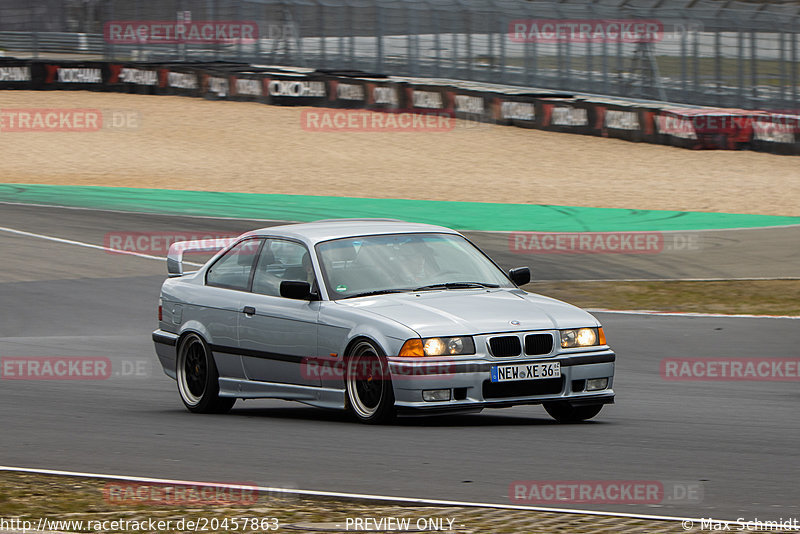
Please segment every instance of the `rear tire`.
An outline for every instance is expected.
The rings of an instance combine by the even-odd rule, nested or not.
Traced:
[[[204,340],[198,334],[187,334],[180,344],[177,357],[176,370],[178,388],[181,399],[188,410],[194,413],[224,413],[230,410],[236,402],[235,398],[219,397],[219,375],[211,352]]]
[[[574,423],[588,420],[599,414],[603,406],[603,404],[578,406],[573,406],[565,401],[558,401],[560,402],[544,403],[544,407],[548,414],[560,423]]]
[[[367,424],[383,424],[393,421],[396,415],[394,393],[387,362],[381,350],[368,341],[364,340],[357,343],[351,351],[346,363],[346,403],[348,408],[360,422]]]

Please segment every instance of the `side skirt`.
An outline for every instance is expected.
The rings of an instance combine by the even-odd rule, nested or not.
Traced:
[[[219,378],[220,396],[246,399],[269,398],[297,401],[313,406],[334,409],[345,409],[345,391],[336,389],[266,382],[229,378]]]

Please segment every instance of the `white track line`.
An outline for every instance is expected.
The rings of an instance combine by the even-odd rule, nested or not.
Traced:
[[[567,283],[596,282],[710,282],[733,281],[763,281],[786,280],[800,280],[800,277],[786,276],[788,277],[745,277],[723,278],[638,278],[616,279],[542,279],[531,280],[534,285],[538,282],[545,283],[554,283],[563,282]]]
[[[0,227],[0,231],[13,234],[37,238],[60,243],[67,244],[104,251],[108,253],[130,255],[160,261],[166,261],[165,257],[151,255],[137,252],[121,250],[94,244],[50,236],[4,227]],[[675,312],[664,312],[644,310],[618,310],[596,309],[588,309],[587,311],[599,313],[608,313],[642,315],[665,316],[706,317],[733,318],[745,318],[800,319],[800,317],[794,316],[781,316],[736,314],[732,315],[722,314],[689,313]],[[201,264],[190,262],[183,262],[188,265],[201,266]],[[610,282],[612,282],[616,280],[604,280]]]
[[[24,231],[6,227],[0,227],[0,231],[18,235],[37,238],[60,243],[67,244],[104,251],[110,253],[116,254],[129,255],[149,259],[161,261],[166,261],[166,257],[152,255],[131,251],[126,251],[89,243],[66,239],[40,234]],[[198,266],[200,264],[188,262],[184,262],[186,264]]]
[[[278,222],[295,223],[301,221],[294,221],[270,219],[233,217],[217,216],[207,216],[191,214],[171,213],[144,212],[138,211],[117,210],[100,208],[71,206],[44,204],[28,203],[4,201],[0,201],[0,204],[23,206],[42,207],[47,207],[63,209],[89,211],[96,211],[100,212],[155,216],[172,217],[179,217],[205,219],[232,220],[252,221],[263,222]]]
[[[800,280],[800,277],[743,277],[739,278],[642,278],[588,279],[571,279],[533,280],[534,284],[538,282],[545,283],[571,283],[620,282],[705,282],[728,281],[763,281],[786,280]],[[241,220],[261,222],[278,222],[295,223],[299,221],[289,221],[270,219],[256,219],[178,214],[165,214],[80,207],[51,205],[20,203],[0,201],[0,204],[42,207],[54,207],[64,209],[130,214],[159,216],[227,220]],[[511,233],[509,232],[497,232],[471,231],[471,232],[494,233]],[[114,253],[127,253],[113,248]],[[134,255],[148,256],[139,253],[127,252]],[[189,262],[184,262],[190,265],[199,265]],[[763,227],[766,228],[785,228],[781,227]],[[743,228],[747,229],[760,229],[758,228]],[[153,258],[157,260],[166,258]],[[98,245],[89,245],[95,247]]]
[[[669,521],[692,521],[700,524],[702,518],[696,518],[639,514],[564,508],[554,508],[519,505],[506,505],[500,504],[417,498],[338,492],[279,488],[271,487],[189,481],[144,477],[77,472],[46,469],[0,466],[0,471],[11,471],[40,474],[129,481],[156,484],[167,484],[209,486],[236,489],[248,489],[263,493],[280,494],[290,494],[349,499],[360,499],[365,500],[441,506],[455,506],[557,513],[576,514],[648,520]],[[731,520],[736,526],[747,523],[735,523]]]
[[[592,313],[626,314],[635,315],[673,316],[680,317],[697,317],[720,318],[738,318],[759,319],[763,318],[770,319],[800,319],[800,316],[764,315],[742,314],[720,314],[693,312],[670,312],[642,310],[624,310],[594,309],[589,308],[585,310]]]
[[[785,280],[800,280],[800,277],[747,277],[743,278],[660,278],[638,279],[569,279],[535,280],[531,283],[557,283],[562,282],[566,283],[597,282],[699,282],[726,281],[762,281]],[[157,260],[166,261],[166,257],[155,256],[131,251],[127,251],[76,241],[22,231],[5,227],[0,227],[0,231],[3,231],[45,239],[58,242],[98,249],[117,254],[127,254]],[[72,209],[84,209],[93,210],[92,208],[68,208]],[[190,265],[201,265],[195,263],[183,262]],[[267,220],[253,219],[259,221],[269,221]]]

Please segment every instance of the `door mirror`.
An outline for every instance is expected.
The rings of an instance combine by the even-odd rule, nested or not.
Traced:
[[[305,281],[285,281],[285,280],[280,283],[280,295],[285,298],[300,300],[311,300],[311,285]]]
[[[531,281],[531,273],[529,267],[519,267],[510,270],[508,274],[510,278],[517,286],[521,286],[526,284]]]

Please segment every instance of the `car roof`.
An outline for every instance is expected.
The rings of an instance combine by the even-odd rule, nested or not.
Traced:
[[[382,234],[403,233],[445,233],[458,235],[457,231],[441,226],[419,223],[411,223],[394,219],[362,218],[351,218],[349,219],[328,219],[305,223],[289,224],[264,228],[248,232],[248,236],[277,236],[298,239],[306,242],[312,245],[324,241],[341,238]]]

